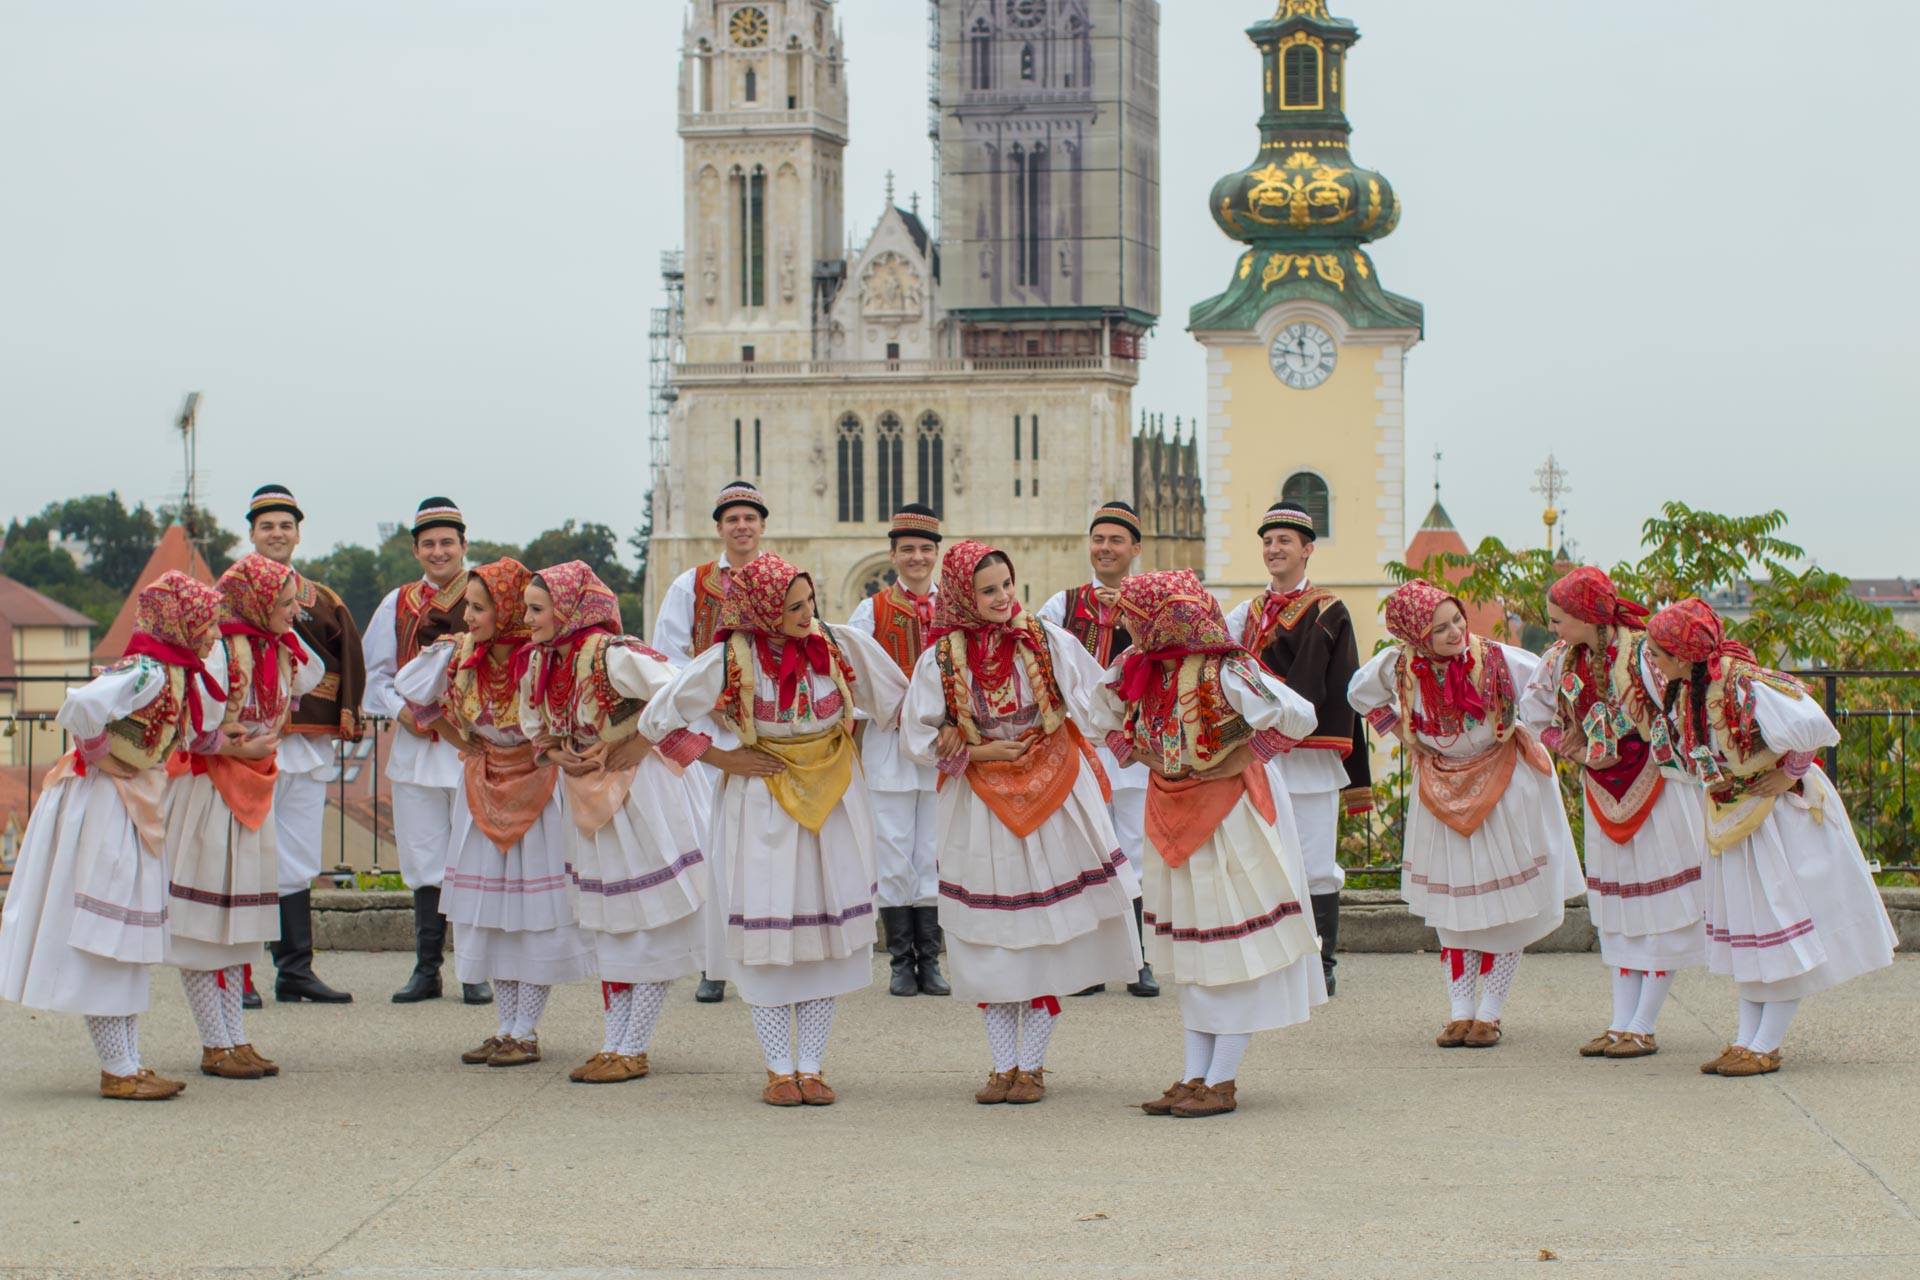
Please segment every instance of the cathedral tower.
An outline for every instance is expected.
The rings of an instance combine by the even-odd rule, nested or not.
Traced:
[[[1275,16],[1247,30],[1261,57],[1259,149],[1253,162],[1214,184],[1209,211],[1226,235],[1247,245],[1224,292],[1193,307],[1188,328],[1209,354],[1207,580],[1229,605],[1267,584],[1257,531],[1261,514],[1279,498],[1298,500],[1313,513],[1320,532],[1311,566],[1311,580],[1341,593],[1354,617],[1363,654],[1380,632],[1378,605],[1392,586],[1384,567],[1404,550],[1404,405],[1402,380],[1406,352],[1422,337],[1422,305],[1385,290],[1363,245],[1390,233],[1400,220],[1400,200],[1383,175],[1358,166],[1349,153],[1350,126],[1344,111],[1347,54],[1360,35],[1352,22],[1329,15],[1326,0],[1279,0]]]
[[[942,304],[961,324],[962,355],[987,357],[1095,354],[1101,342],[1130,357],[1158,314],[1158,0],[938,0],[941,48],[940,129]]]
[[[684,145],[687,297],[684,333],[689,361],[780,361],[812,358],[815,317],[823,308],[817,268],[843,258],[843,155],[847,140],[847,96],[840,40],[829,0],[694,0],[683,39],[679,126]]]

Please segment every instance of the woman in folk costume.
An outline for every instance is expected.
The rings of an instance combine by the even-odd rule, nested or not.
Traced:
[[[1760,666],[1751,651],[1725,637],[1722,620],[1699,599],[1686,599],[1658,612],[1648,625],[1648,654],[1654,669],[1664,678],[1662,738],[1653,745],[1657,755],[1670,755],[1705,787],[1705,834],[1708,852],[1703,879],[1708,968],[1735,978],[1740,1000],[1737,1035],[1721,1054],[1701,1067],[1704,1073],[1738,1078],[1778,1071],[1784,1037],[1801,999],[1890,964],[1897,939],[1839,796],[1816,757],[1840,736],[1817,702],[1792,678]]]
[[[1151,771],[1143,826],[1152,852],[1143,874],[1148,959],[1177,986],[1186,1033],[1186,1072],[1159,1098],[1142,1104],[1148,1114],[1194,1118],[1234,1111],[1237,1069],[1254,1032],[1301,1024],[1328,997],[1317,936],[1306,910],[1307,871],[1278,757],[1314,732],[1316,717],[1312,703],[1262,671],[1231,634],[1216,601],[1193,572],[1180,570],[1130,577],[1120,590],[1133,648],[1112,666],[1096,700],[1094,718],[1117,759],[1143,762]]]
[[[174,570],[137,593],[135,629],[121,661],[82,687],[70,689],[55,719],[76,743],[49,773],[26,830],[0,922],[0,998],[42,1010],[83,1014],[101,1063],[100,1094],[109,1099],[158,1100],[172,1097],[186,1086],[141,1066],[137,1016],[149,1008],[149,966],[164,959],[168,902],[164,838],[165,761],[175,746],[203,732],[203,706],[187,694],[198,681],[217,702],[226,690],[207,673],[204,658],[217,640],[218,591]]]
[[[216,583],[223,600],[219,642],[208,656],[207,669],[225,693],[223,714],[219,700],[197,685],[189,696],[200,698],[203,729],[170,761],[165,842],[172,870],[166,962],[179,968],[203,1046],[202,1073],[236,1080],[278,1075],[279,1066],[254,1050],[245,1033],[242,1013],[243,969],[264,943],[278,939],[277,842],[272,817],[278,740],[295,701],[324,677],[324,665],[310,656],[291,631],[300,576],[290,567],[253,552],[231,565]]]
[[[1563,921],[1565,900],[1584,888],[1552,761],[1518,717],[1519,692],[1531,681],[1541,660],[1535,654],[1471,635],[1460,600],[1429,583],[1415,580],[1398,588],[1385,602],[1386,627],[1399,644],[1376,654],[1350,681],[1348,700],[1379,733],[1396,735],[1411,758],[1419,795],[1409,806],[1403,848],[1402,894],[1411,911],[1437,930],[1447,971],[1451,1018],[1435,1041],[1440,1047],[1490,1047],[1500,1042],[1502,1010],[1524,947],[1550,934]]]
[[[916,665],[902,720],[903,743],[911,756],[940,768],[940,912],[955,995],[982,1006],[992,1063],[988,1081],[974,1096],[982,1104],[1038,1102],[1045,1094],[1045,1056],[1063,992],[1133,979],[1143,962],[1133,923],[1133,889],[1108,808],[1107,782],[1076,721],[1086,722],[1103,673],[1069,633],[1022,611],[1015,594],[1013,567],[1005,552],[967,540],[949,549],[944,558],[931,647]]]
[[[851,628],[827,628],[816,621],[813,579],[776,555],[764,554],[731,574],[717,643],[695,658],[641,716],[641,732],[680,766],[700,759],[725,773],[714,801],[709,847],[714,908],[707,913],[708,977],[735,983],[750,1008],[769,1076],[761,1098],[772,1106],[830,1105],[836,1097],[821,1075],[836,998],[870,984],[874,925],[875,836],[870,804],[851,735],[856,709],[881,726],[895,723],[907,684],[897,664],[870,636]],[[710,714],[740,736],[739,748],[721,749],[691,727]]]
[[[393,686],[421,728],[436,727],[461,748],[465,785],[455,796],[451,842],[440,905],[453,930],[456,977],[462,984],[493,983],[498,1032],[461,1056],[462,1062],[506,1068],[540,1061],[537,1025],[554,985],[587,979],[595,970],[592,949],[577,927],[569,894],[567,818],[557,790],[558,767],[536,761],[536,747],[521,726],[519,688],[530,644],[523,599],[532,574],[516,560],[505,558],[472,570],[465,589],[465,632],[441,638],[397,672]]]
[[[1522,696],[1521,717],[1549,750],[1574,762],[1581,772],[1587,812],[1584,839],[1588,906],[1612,980],[1613,1012],[1607,1028],[1580,1047],[1581,1057],[1636,1058],[1656,1053],[1655,1023],[1677,970],[1706,963],[1700,876],[1705,849],[1698,791],[1652,755],[1651,746],[1662,712],[1646,689],[1645,607],[1621,597],[1608,575],[1585,565],[1559,579],[1548,591],[1547,614],[1559,642],[1548,650]]]
[[[663,656],[623,633],[616,596],[583,562],[573,561],[539,571],[525,588],[526,621],[535,649],[520,687],[519,725],[538,745],[540,762],[557,764],[568,822],[574,909],[602,982],[604,1034],[602,1049],[569,1073],[577,1084],[620,1083],[648,1075],[650,1044],[672,980],[700,972],[704,958],[699,916],[707,889],[702,869],[708,795],[701,778],[658,757],[638,731],[642,707],[665,690],[675,673]],[[519,994],[524,1008],[529,988],[523,985]]]

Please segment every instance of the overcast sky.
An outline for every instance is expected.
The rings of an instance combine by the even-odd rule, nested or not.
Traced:
[[[477,536],[519,541],[570,516],[633,528],[645,482],[646,314],[658,302],[658,254],[681,243],[676,92],[679,0],[148,0],[0,0],[0,382],[6,417],[0,517],[110,486],[153,503],[178,493],[181,466],[169,423],[185,390],[205,391],[201,452],[206,500],[235,525],[255,484],[288,482],[309,511],[306,551],[362,540],[441,489],[465,506]],[[1920,7],[1900,0],[1809,6],[1801,0],[1449,3],[1438,0],[1334,0],[1365,36],[1349,62],[1355,158],[1388,174],[1406,202],[1402,227],[1373,251],[1387,287],[1425,302],[1429,333],[1408,364],[1409,531],[1430,502],[1431,452],[1442,449],[1446,504],[1468,538],[1539,536],[1532,472],[1551,449],[1571,473],[1570,530],[1590,559],[1631,555],[1642,517],[1667,496],[1723,511],[1786,507],[1793,535],[1830,567],[1865,577],[1920,572],[1908,525],[1920,455],[1920,251],[1908,224],[1920,202],[1912,132],[1920,117]],[[1172,416],[1204,412],[1204,365],[1184,326],[1188,306],[1223,287],[1236,255],[1204,209],[1209,184],[1254,155],[1258,58],[1241,33],[1272,0],[1164,0],[1162,69],[1164,307],[1136,404]],[[924,7],[916,0],[841,0],[853,94],[847,217],[861,236],[879,213],[886,169],[906,193],[927,188]]]

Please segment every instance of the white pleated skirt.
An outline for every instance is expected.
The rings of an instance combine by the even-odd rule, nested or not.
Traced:
[[[1023,1002],[1044,996],[1063,996],[1099,983],[1134,981],[1141,965],[1141,954],[1131,916],[1102,919],[1093,930],[1063,942],[1019,948],[973,943],[946,934],[950,979],[955,999],[977,1003]]]
[[[457,981],[473,984],[498,980],[521,981],[550,986],[587,980],[593,976],[596,967],[593,947],[577,927],[570,924],[554,928],[535,930],[506,930],[452,923]]]
[[[1645,821],[1627,843],[1615,843],[1588,814],[1584,841],[1588,907],[1606,965],[1634,970],[1673,972],[1706,964],[1703,894],[1704,822],[1698,786],[1669,776]]]
[[[1741,998],[1765,1002],[1804,998],[1890,964],[1898,941],[1839,797],[1822,769],[1812,769],[1804,779],[1805,796],[1781,796],[1758,828],[1747,838],[1706,860],[1704,882],[1709,971],[1734,977]]]
[[[1303,956],[1289,966],[1249,981],[1218,986],[1180,984],[1177,988],[1183,1025],[1188,1030],[1213,1034],[1242,1034],[1281,1029],[1307,1022],[1313,1008],[1328,1002],[1323,969],[1318,952]]]
[[[1565,901],[1586,888],[1554,776],[1536,771],[1524,759],[1516,762],[1507,790],[1482,824],[1468,837],[1441,823],[1416,796],[1410,801],[1401,890],[1412,912],[1436,929],[1442,946],[1500,954],[1519,950],[1557,930],[1564,919]]]
[[[110,778],[96,774],[66,780],[42,796],[28,825],[0,919],[0,998],[46,1011],[119,1017],[144,1012],[149,1008],[149,965],[164,958],[167,874],[163,859],[146,852]]]

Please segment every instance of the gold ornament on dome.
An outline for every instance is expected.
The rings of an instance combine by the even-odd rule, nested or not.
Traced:
[[[734,45],[743,48],[756,48],[763,44],[770,30],[768,19],[762,10],[754,7],[747,7],[734,11],[729,24],[729,33]]]
[[[1255,184],[1247,192],[1247,216],[1265,225],[1278,226],[1284,220],[1291,228],[1301,229],[1338,222],[1350,216],[1352,191],[1339,180],[1352,170],[1323,164],[1307,150],[1297,151],[1288,158],[1283,169],[1272,163],[1249,175]]]
[[[1343,292],[1346,275],[1336,254],[1328,253],[1319,254],[1274,252],[1270,255],[1262,270],[1262,292],[1291,275],[1300,279],[1308,279],[1310,272]]]
[[[1379,180],[1370,178],[1368,183],[1369,201],[1369,211],[1362,225],[1362,230],[1371,230],[1378,221],[1382,210],[1382,205]]]
[[[1328,21],[1329,15],[1326,0],[1279,0],[1273,20],[1278,21],[1296,18],[1315,18]]]

